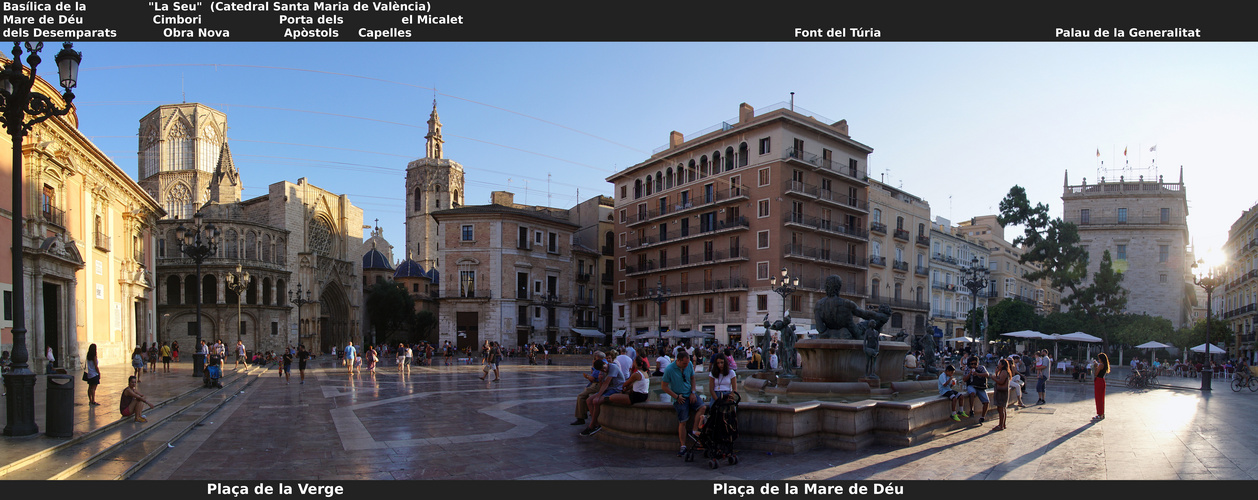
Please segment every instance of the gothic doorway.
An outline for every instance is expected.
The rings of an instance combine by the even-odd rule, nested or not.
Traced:
[[[319,352],[330,352],[334,346],[344,346],[350,341],[349,308],[349,301],[340,283],[334,282],[323,288],[319,301],[320,316],[317,321],[318,329],[308,329],[302,332],[301,343],[308,346],[318,346]]]

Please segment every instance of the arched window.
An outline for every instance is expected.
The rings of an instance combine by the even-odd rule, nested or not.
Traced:
[[[651,176],[647,174],[645,185],[646,183],[646,195],[651,195],[653,192],[653,181]]]
[[[187,275],[184,280],[184,304],[195,304],[197,296],[198,288],[195,275]]]
[[[194,141],[188,132],[184,122],[178,120],[171,128],[167,140],[167,160],[168,170],[189,170],[193,168],[193,151]]]
[[[181,286],[179,277],[176,275],[169,275],[166,281],[166,294],[167,296],[166,301],[167,305],[178,305],[181,303],[180,294],[180,290]]]
[[[642,181],[639,179],[634,181],[634,197],[635,199],[639,198],[643,196],[643,188]]]
[[[903,230],[904,221],[904,217],[897,217],[897,223],[896,228],[899,230]]]
[[[743,167],[748,165],[748,145],[744,142],[740,144],[738,150],[738,166]]]
[[[679,185],[683,184],[687,182],[686,178],[685,171],[683,164],[679,163],[676,168],[677,184]]]
[[[734,167],[734,151],[732,147],[727,147],[725,151],[725,170],[728,171],[732,170]]]
[[[271,279],[268,277],[262,280],[262,301],[263,305],[271,305],[272,301],[272,296]]]
[[[661,191],[664,189],[663,178],[662,172],[658,171],[655,175],[655,183],[656,191]]]
[[[700,157],[699,164],[699,170],[700,178],[706,177],[709,173],[708,163],[708,159],[706,155]]]
[[[257,260],[257,235],[252,231],[246,232],[244,248],[245,259],[250,260]]]
[[[271,245],[272,240],[270,235],[266,234],[263,238],[262,247],[262,262],[271,262],[271,256],[272,250]]]
[[[696,174],[697,169],[695,160],[691,159],[688,165],[688,182],[693,182],[697,179]]]
[[[672,188],[674,179],[673,176],[673,170],[670,166],[667,170],[665,177],[665,182],[666,188]]]
[[[419,187],[415,187],[413,195],[413,211],[421,211],[423,208],[423,202],[422,189]]]
[[[721,153],[718,151],[714,151],[712,154],[713,157],[712,162],[712,172],[714,175],[722,171],[721,165],[722,165],[721,157]]]
[[[202,287],[201,304],[215,304],[217,300],[217,283],[214,275],[205,275],[202,279]]]
[[[249,282],[246,291],[246,300],[247,304],[252,305],[256,305],[258,302],[258,290],[257,281],[255,280]]]
[[[874,278],[871,282],[871,291],[870,289],[871,298],[875,299],[879,298],[879,290],[880,280]]]
[[[166,199],[166,208],[170,219],[190,219],[193,213],[193,200],[191,192],[185,184],[179,183],[174,186],[167,192]]]
[[[282,279],[277,279],[276,284],[277,298],[276,305],[282,306],[286,304],[287,291],[285,285],[285,281]]]
[[[332,253],[335,248],[332,228],[331,224],[321,217],[317,217],[310,220],[308,229],[310,250],[317,254],[325,256],[332,256]]]
[[[230,259],[239,259],[238,246],[239,245],[237,232],[233,229],[228,229],[225,234],[223,242],[224,241],[225,252],[224,257]]]

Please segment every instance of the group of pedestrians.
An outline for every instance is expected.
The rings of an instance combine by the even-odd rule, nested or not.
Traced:
[[[937,381],[937,389],[940,395],[950,400],[951,410],[950,418],[956,421],[976,415],[979,426],[984,423],[991,402],[998,412],[998,425],[992,429],[998,432],[1007,428],[1008,407],[1021,408],[1027,407],[1021,402],[1024,384],[1023,373],[1033,370],[1037,378],[1038,405],[1046,404],[1045,395],[1045,385],[1049,376],[1049,368],[1051,361],[1046,351],[1036,352],[1035,362],[1028,366],[1019,354],[998,358],[994,372],[990,374],[975,355],[964,358],[965,368],[959,381],[955,378],[957,370],[952,364],[947,365]],[[1091,365],[1091,369],[1094,380],[1094,394],[1096,413],[1092,420],[1097,421],[1105,419],[1105,377],[1110,371],[1109,359],[1105,353],[1099,353]],[[987,390],[989,383],[994,387],[993,396],[989,401]],[[976,404],[981,402],[981,411],[975,412]]]

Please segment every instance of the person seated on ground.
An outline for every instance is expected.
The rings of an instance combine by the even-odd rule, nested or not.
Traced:
[[[681,446],[677,456],[686,456],[687,448],[686,444],[687,426],[692,420],[697,421],[704,414],[706,407],[703,403],[694,389],[694,368],[690,361],[690,355],[684,351],[678,351],[676,360],[666,368],[661,383],[662,391],[671,397],[678,419],[678,435]]]
[[[904,366],[907,370],[912,371],[917,369],[918,365],[918,360],[914,353],[910,351],[905,357]]]
[[[636,358],[634,362],[634,371],[625,381],[619,393],[613,394],[608,397],[607,402],[618,405],[631,405],[646,401],[649,395],[649,383],[650,379],[649,370],[649,366],[645,358]]]
[[[968,405],[972,414],[974,410],[974,398],[982,402],[982,413],[977,413],[980,426],[985,420],[985,416],[989,407],[989,399],[987,395],[987,382],[990,376],[986,369],[978,363],[978,358],[973,356],[968,359],[967,368],[962,379],[966,384],[966,392],[968,396]]]
[[[141,413],[142,408],[140,404],[147,405],[150,410],[155,406],[146,400],[144,395],[138,391],[138,382],[135,376],[128,377],[128,387],[124,388],[120,398],[120,411],[122,416],[132,416],[134,422],[141,423],[148,421]]]
[[[669,357],[664,350],[661,350],[659,357],[656,358],[656,363],[655,372],[651,374],[654,376],[663,376],[663,370],[673,361]]]
[[[960,421],[961,417],[967,418],[970,416],[965,413],[963,407],[960,411],[960,416],[958,416],[958,400],[962,395],[956,391],[955,368],[953,365],[949,364],[945,368],[944,372],[940,375],[937,382],[937,386],[940,396],[949,398],[951,406],[951,412],[950,417],[955,421]]]
[[[596,392],[600,386],[601,379],[605,373],[606,367],[605,355],[603,352],[595,351],[590,373],[582,373],[582,375],[587,381],[587,385],[577,397],[576,408],[576,419],[569,425],[585,425],[588,411],[588,398]]]
[[[609,396],[619,393],[623,386],[627,377],[620,369],[618,364],[612,360],[605,363],[606,373],[599,385],[599,389],[587,399],[587,405],[589,409],[591,418],[587,428],[581,431],[580,435],[585,436],[593,435],[601,430],[598,420],[600,405],[604,403]]]

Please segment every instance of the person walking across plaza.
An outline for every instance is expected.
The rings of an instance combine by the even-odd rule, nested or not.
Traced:
[[[1038,395],[1037,405],[1042,405],[1046,403],[1045,398],[1045,388],[1048,376],[1050,370],[1048,357],[1046,351],[1041,351],[1036,353],[1035,367],[1035,371],[1037,378],[1037,382],[1036,386]]]
[[[291,349],[285,349],[282,357],[281,374],[286,380],[286,384],[291,383],[291,365],[294,357],[292,353]]]
[[[1096,416],[1092,419],[1098,421],[1105,418],[1105,390],[1106,392],[1105,379],[1106,375],[1110,372],[1110,364],[1107,355],[1103,352],[1096,355],[1096,363],[1093,370],[1094,384],[1094,394],[1096,410]]]
[[[171,344],[171,353],[173,361],[177,363],[179,360],[179,345],[177,341],[173,341]]]
[[[239,370],[239,368],[242,363],[248,368],[247,351],[245,346],[241,340],[238,340],[235,350],[236,357],[234,369]]]
[[[347,368],[349,374],[353,374],[357,371],[355,366],[356,360],[356,349],[354,346],[352,341],[349,341],[344,349],[344,356]]]
[[[96,392],[100,382],[100,374],[96,343],[89,346],[86,356],[84,380],[88,385],[87,392],[89,400],[89,406],[97,406],[101,405],[96,401]]]
[[[47,346],[45,354],[46,359],[47,363],[46,368],[46,374],[52,374],[55,367],[55,359],[53,349],[51,346]]]
[[[159,355],[161,356],[163,364],[163,373],[170,373],[170,364],[172,360],[172,351],[170,346],[164,341],[159,351]]]
[[[131,362],[134,370],[133,376],[138,384],[140,381],[140,376],[143,372],[145,366],[141,347],[137,347],[133,350]]]
[[[299,345],[297,354],[300,379],[300,384],[304,384],[305,373],[310,355],[310,351],[305,348],[303,344]]]

